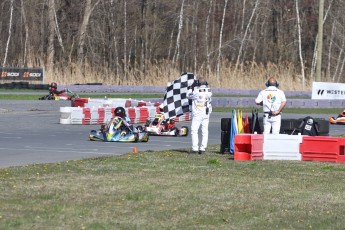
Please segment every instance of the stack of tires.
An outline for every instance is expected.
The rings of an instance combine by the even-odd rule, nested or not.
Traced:
[[[231,122],[231,118],[221,118],[221,140],[220,149],[220,153],[224,154],[225,153],[229,153],[230,151],[230,136]]]
[[[299,118],[301,119],[282,119],[281,123],[281,127],[280,132],[282,134],[297,135],[298,133],[299,132],[294,130],[297,129],[303,120],[303,118]],[[329,136],[329,125],[330,127],[329,121],[321,118],[314,118],[314,122],[315,120],[319,125],[319,136]]]

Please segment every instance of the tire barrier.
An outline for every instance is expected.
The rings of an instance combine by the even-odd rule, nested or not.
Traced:
[[[0,84],[0,88],[7,89],[39,89],[48,90],[49,88],[49,84],[31,84],[28,82],[20,81],[18,82],[13,82]]]
[[[299,118],[301,119],[282,119],[281,123],[281,127],[280,132],[282,134],[292,134],[292,133],[301,123],[303,119],[304,118]],[[314,122],[315,120],[319,125],[319,136],[329,136],[329,132],[330,126],[329,121],[321,118],[314,118]]]
[[[341,163],[345,163],[345,138],[318,136],[291,135],[283,134],[273,135],[253,134],[237,134],[235,137],[235,145],[234,160],[284,160],[307,161],[330,162]]]
[[[114,111],[116,107],[97,107],[99,108],[94,107],[90,108],[84,107],[60,107],[60,114],[61,112],[60,120],[60,124],[79,124],[86,125],[99,124],[103,124],[109,122],[114,116]],[[131,107],[125,108],[127,116],[128,116],[133,124],[144,123],[148,120],[154,119],[155,115],[160,112],[159,107],[155,106],[148,106],[146,107]],[[183,115],[175,118],[175,121],[179,122],[180,121],[191,121],[191,116],[189,112]]]

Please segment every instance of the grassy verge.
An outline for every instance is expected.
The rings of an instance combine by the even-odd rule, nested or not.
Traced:
[[[229,154],[220,155],[218,146],[210,146],[208,153],[203,155],[191,155],[185,150],[178,150],[158,152],[138,152],[115,157],[105,157],[51,164],[40,164],[0,169],[0,229],[172,229],[342,229],[345,224],[343,216],[345,209],[345,185],[342,181],[345,175],[345,168],[343,164],[314,162],[276,161],[234,161]]]

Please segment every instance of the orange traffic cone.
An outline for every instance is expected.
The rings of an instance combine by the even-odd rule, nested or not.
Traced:
[[[132,153],[137,153],[137,149],[138,148],[134,147],[133,146]]]

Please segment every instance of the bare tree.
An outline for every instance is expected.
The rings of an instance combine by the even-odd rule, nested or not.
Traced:
[[[47,55],[47,66],[48,71],[52,69],[53,68],[54,58],[54,53],[55,49],[54,46],[55,28],[54,18],[55,6],[55,1],[53,0],[49,0],[48,3],[48,31],[49,31]]]
[[[248,23],[244,34],[242,38],[241,44],[239,50],[239,52],[236,63],[236,69],[237,69],[240,62],[240,60],[242,56],[243,48],[245,40],[246,42],[248,32],[250,27],[251,23],[256,11],[259,4],[259,0],[256,0],[254,8],[253,8],[251,16]]]
[[[302,81],[302,89],[304,89],[305,83],[304,59],[303,59],[301,43],[302,43],[301,38],[301,31],[300,18],[299,13],[298,0],[295,0],[296,11],[297,25],[298,35],[298,39],[299,53],[301,69]]]
[[[79,62],[82,63],[84,58],[84,49],[85,39],[87,27],[89,23],[89,20],[93,10],[97,6],[100,1],[101,0],[97,0],[92,6],[92,0],[86,0],[84,12],[83,19],[81,23],[79,31],[78,48],[78,54]]]
[[[11,0],[10,3],[10,18],[9,23],[8,36],[6,45],[5,54],[3,62],[3,65],[4,67],[7,62],[8,51],[10,40],[11,40],[12,28],[13,11],[13,4],[14,0]]]
[[[23,20],[24,27],[25,33],[24,45],[23,56],[23,65],[26,66],[27,66],[27,59],[31,60],[31,52],[27,52],[30,51],[30,47],[29,34],[29,28],[28,23],[26,18],[25,9],[24,5],[23,0],[21,0],[21,12]],[[31,64],[31,61],[28,62]]]
[[[220,73],[221,57],[222,53],[221,55],[222,42],[223,32],[225,18],[226,8],[228,1],[229,0],[225,0],[223,10],[223,14],[221,26],[219,34],[219,43],[218,50],[217,67],[217,71],[216,75],[217,83],[219,83],[220,82],[219,77]]]
[[[209,25],[210,17],[212,6],[213,0],[210,0],[208,13],[207,16],[205,26],[205,38],[206,54],[206,64],[209,75],[211,72],[210,62],[209,39],[208,41],[209,33]]]
[[[181,6],[179,17],[179,23],[178,32],[176,40],[176,46],[174,55],[173,60],[173,62],[175,62],[179,61],[180,49],[180,39],[183,26],[183,16],[184,4],[185,0],[183,0]]]

